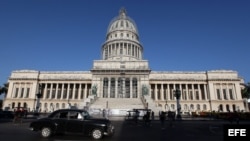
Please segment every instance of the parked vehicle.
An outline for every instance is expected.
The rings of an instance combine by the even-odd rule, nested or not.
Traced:
[[[11,111],[0,111],[0,118],[10,118],[10,119],[14,118],[14,113]]]
[[[84,110],[76,109],[61,109],[53,112],[47,117],[39,119],[35,121],[31,122],[29,128],[33,131],[39,131],[42,137],[47,138],[53,135],[58,134],[76,134],[88,136],[92,137],[94,139],[100,139],[104,137],[105,136],[111,136],[115,133],[115,129],[113,125],[109,119],[94,118],[90,116],[88,112]]]

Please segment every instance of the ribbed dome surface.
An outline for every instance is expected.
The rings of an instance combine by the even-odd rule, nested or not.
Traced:
[[[113,32],[119,30],[119,31],[124,30],[133,32],[138,35],[138,31],[135,23],[130,17],[126,15],[126,10],[124,8],[121,8],[120,12],[119,10],[119,16],[118,16],[111,20],[111,21],[108,28],[107,33],[107,34],[111,32]]]
[[[113,60],[128,61],[141,60],[143,55],[143,48],[141,44],[140,44],[138,32],[135,22],[130,18],[126,15],[126,10],[123,8],[121,8],[118,16],[112,19],[109,25],[108,30],[106,36],[106,40],[104,44],[102,46],[102,56],[103,60]]]

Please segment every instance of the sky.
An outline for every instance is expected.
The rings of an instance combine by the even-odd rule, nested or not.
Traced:
[[[144,48],[143,58],[149,61],[149,66],[152,71],[198,71],[221,70],[230,70],[237,71],[239,76],[243,78],[245,83],[250,82],[250,0],[0,0],[0,55],[1,59],[0,68],[0,86],[7,82],[12,71],[18,70],[59,71],[88,71],[92,68],[94,60],[101,60],[101,47],[105,40],[108,26],[112,19],[118,15],[121,8],[125,8],[128,16],[134,20],[139,31],[140,41]]]

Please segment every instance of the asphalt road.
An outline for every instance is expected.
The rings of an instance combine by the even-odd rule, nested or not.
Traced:
[[[162,128],[160,121],[156,120],[151,122],[151,126],[146,126],[141,122],[137,125],[131,121],[124,121],[123,119],[111,118],[112,121],[115,126],[115,132],[114,136],[101,139],[104,141],[182,141],[186,140],[193,141],[223,141],[223,124],[229,124],[229,121],[205,120],[187,120],[175,121],[172,128],[167,120],[165,124],[165,129]],[[35,119],[25,119],[22,124],[14,124],[9,120],[4,120],[0,119],[0,137],[1,141],[19,141],[17,140],[26,141],[92,141],[91,137],[77,136],[71,136],[65,135],[61,136],[57,135],[52,137],[49,139],[45,139],[41,138],[39,133],[28,130],[29,123]],[[240,122],[240,124],[250,124],[250,122]]]

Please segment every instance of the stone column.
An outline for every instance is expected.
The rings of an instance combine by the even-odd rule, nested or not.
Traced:
[[[108,98],[110,98],[110,92],[111,82],[111,78],[108,78]]]
[[[170,86],[171,85],[167,84],[167,98],[166,96],[167,100],[170,100]]]
[[[201,100],[202,99],[201,94],[200,84],[198,82],[197,86],[198,84],[198,90],[199,100]]]
[[[206,86],[207,88],[206,84],[203,84],[204,90],[205,100],[209,99],[207,94],[207,90]]]
[[[45,86],[43,99],[47,99],[47,91],[48,83],[45,83]]]
[[[164,99],[163,86],[163,84],[161,84],[161,100],[165,100]]]
[[[132,81],[133,83],[131,76],[130,79],[130,98],[133,98],[133,88]]]
[[[115,98],[118,98],[118,78],[116,76],[115,81]]]
[[[85,83],[84,90],[84,99],[88,98],[87,97],[87,83]]]
[[[51,83],[50,86],[50,94],[49,99],[52,99],[52,95],[53,87],[53,83]]]
[[[159,100],[158,99],[157,86],[157,84],[153,84],[155,85],[154,92],[155,100]]]
[[[194,84],[191,84],[192,90],[192,95],[191,93],[192,97],[191,95],[193,101],[195,99],[194,94]]]
[[[82,93],[81,95],[82,89],[82,85],[83,84],[79,83],[79,87],[78,92],[79,96],[78,94],[78,100],[81,100],[81,97]]]
[[[181,93],[180,100],[183,100],[183,91],[182,86],[183,85],[179,84],[179,89]]]
[[[67,100],[69,100],[69,93],[70,87],[70,83],[68,83],[67,92]]]
[[[63,99],[64,91],[64,83],[62,83],[61,94],[61,98],[59,99]]]
[[[73,86],[72,99],[75,99],[75,93],[76,87],[76,83],[74,83]]]
[[[58,99],[58,85],[60,84],[56,83],[56,88],[55,95],[55,99]]]

